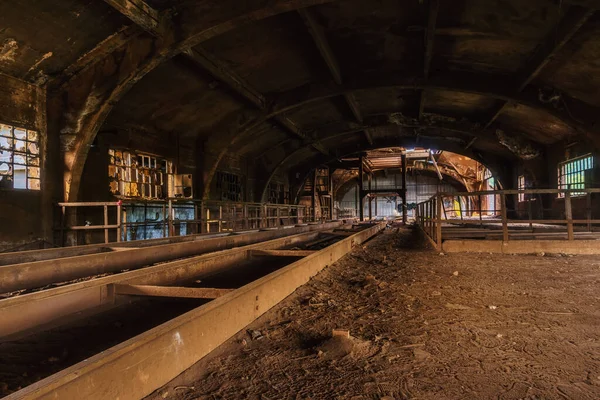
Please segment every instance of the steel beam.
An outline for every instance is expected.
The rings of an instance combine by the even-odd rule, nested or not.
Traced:
[[[150,6],[142,0],[103,0],[108,4],[117,10],[141,28],[155,36],[159,36],[159,12]]]
[[[317,21],[310,9],[299,9],[298,12],[305,23],[323,59],[327,65],[335,83],[338,85],[342,84],[343,80],[339,64],[337,59],[327,39],[322,27]],[[346,102],[357,122],[361,123],[363,119],[361,111],[353,93],[345,93],[344,96]],[[365,129],[364,133],[369,143],[373,143],[370,134]]]
[[[540,45],[538,45],[534,53],[527,64],[517,73],[517,93],[522,92],[526,86],[530,84],[565,45],[589,19],[595,12],[595,10],[576,6],[570,6],[556,28],[552,30]],[[491,114],[485,125],[485,129],[489,128],[511,103],[510,101],[501,101],[494,109]]]

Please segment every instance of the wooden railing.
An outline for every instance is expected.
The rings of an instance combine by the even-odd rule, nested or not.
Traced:
[[[475,224],[479,226],[501,224],[502,240],[507,242],[510,238],[509,224],[527,224],[531,227],[535,224],[552,224],[566,227],[566,235],[568,240],[574,240],[576,224],[591,233],[593,224],[600,224],[600,219],[593,219],[592,198],[593,194],[600,193],[600,188],[592,189],[537,189],[515,190],[501,190],[447,193],[438,193],[426,201],[418,204],[416,210],[416,222],[435,244],[439,251],[442,247],[442,224]],[[585,201],[585,206],[581,214],[585,213],[585,218],[573,218],[573,199]],[[557,202],[563,202],[563,207],[560,211],[555,207],[543,208],[544,196],[547,202],[555,206]],[[482,208],[483,200],[487,196],[493,196],[493,207]],[[523,204],[526,209],[516,207],[508,208],[506,203],[509,196],[513,197],[512,204]],[[538,216],[534,218],[532,202],[539,201],[536,207]],[[525,200],[519,202],[519,195],[528,196]],[[556,214],[561,211],[564,218],[557,218]],[[509,218],[510,214],[516,218]],[[450,207],[446,206],[449,202]]]
[[[66,235],[82,231],[89,232],[104,231],[104,243],[172,236],[187,234],[231,232],[247,230],[271,228],[314,222],[313,211],[311,206],[262,203],[212,201],[183,199],[169,199],[165,200],[127,200],[108,202],[79,202],[58,204],[61,210],[59,226],[59,245],[64,245]]]

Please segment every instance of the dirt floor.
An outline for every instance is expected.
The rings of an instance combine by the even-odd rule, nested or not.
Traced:
[[[600,399],[600,256],[565,257],[557,255],[506,256],[486,254],[462,254],[442,255],[424,247],[424,241],[409,229],[387,231],[328,268],[210,355],[149,397],[153,399],[528,399]],[[334,329],[348,329],[351,337],[331,336]]]

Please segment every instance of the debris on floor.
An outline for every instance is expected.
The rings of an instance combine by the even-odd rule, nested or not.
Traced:
[[[447,254],[443,257],[426,248],[418,234],[408,229],[386,231],[328,268],[211,354],[148,398],[158,400],[166,390],[170,399],[433,399],[549,399],[600,400],[600,298],[597,293],[600,282],[600,264],[595,256],[564,258],[470,254]],[[182,386],[192,388],[186,391],[173,389]],[[251,340],[253,336],[269,340]],[[454,271],[461,271],[458,280]]]

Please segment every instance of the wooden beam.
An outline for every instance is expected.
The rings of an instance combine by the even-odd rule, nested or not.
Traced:
[[[145,296],[154,297],[192,298],[214,299],[222,296],[236,289],[199,288],[178,287],[166,286],[142,285],[114,284],[115,295]]]
[[[103,0],[108,4],[114,8],[144,30],[155,36],[159,36],[159,12],[150,6],[142,0]]]
[[[317,251],[307,250],[250,250],[250,256],[261,256],[284,257],[303,257],[308,256],[315,253]]]

